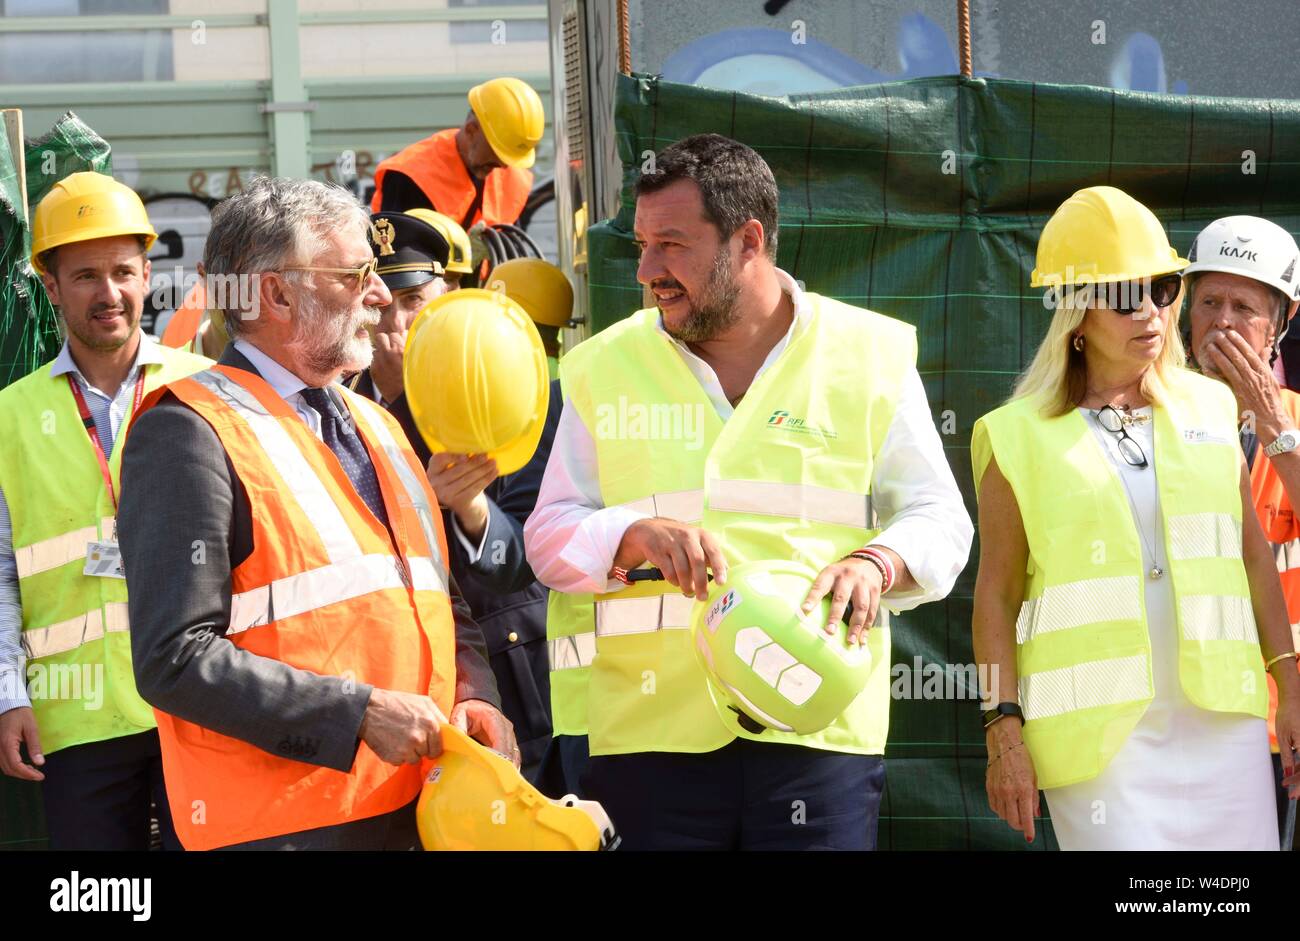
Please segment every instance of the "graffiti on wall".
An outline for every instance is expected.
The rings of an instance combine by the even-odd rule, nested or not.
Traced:
[[[345,151],[333,160],[311,164],[310,177],[350,188],[359,194],[373,184],[373,171],[386,154],[377,155],[369,150]],[[214,170],[196,169],[190,172],[187,182],[189,192],[196,197],[219,200],[243,191],[248,184],[259,175],[264,175],[262,171],[232,167]]]
[[[755,27],[724,29],[699,38],[681,47],[664,61],[662,77],[672,81],[757,94],[782,95],[811,93],[849,86],[954,74],[959,71],[957,54],[945,28],[921,12],[913,11],[900,18],[895,45],[900,67],[895,73],[873,68],[801,31],[803,21],[794,20],[792,29]],[[1105,37],[1105,26],[1098,20],[1093,27],[1092,43],[1116,46],[1107,74],[1112,88],[1138,91],[1186,94],[1186,80],[1169,81],[1161,42],[1146,32],[1135,31],[1120,37]],[[994,71],[976,70],[975,75],[998,78],[996,33],[988,16],[975,19],[984,61],[995,66]],[[1101,28],[1100,43],[1095,32]]]

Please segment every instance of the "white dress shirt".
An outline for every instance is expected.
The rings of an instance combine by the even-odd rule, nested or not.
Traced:
[[[947,595],[968,558],[974,530],[945,455],[917,370],[911,366],[905,375],[895,414],[876,458],[871,495],[883,529],[870,544],[890,548],[902,558],[918,587],[909,591],[892,591],[885,600],[888,608],[900,612]],[[524,527],[527,557],[540,582],[555,590],[574,593],[615,591],[623,585],[607,577],[626,529],[633,523],[649,515],[623,507],[604,507],[600,494],[596,448],[592,434],[566,398],[535,509]],[[777,277],[794,304],[794,318],[789,332],[775,345],[755,375],[753,383],[781,356],[792,338],[809,326],[812,307],[794,279],[778,268]],[[713,369],[683,343],[672,341],[724,423],[734,412]]]

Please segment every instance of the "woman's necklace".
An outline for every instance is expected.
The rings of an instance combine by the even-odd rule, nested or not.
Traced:
[[[1133,496],[1126,479],[1124,469],[1116,467],[1116,470],[1134,513],[1134,523],[1148,555],[1152,560],[1152,565],[1148,572],[1149,578],[1156,580],[1161,578],[1165,573],[1158,560],[1151,541],[1149,541],[1139,519],[1137,503]],[[1122,417],[1125,425],[1134,425],[1143,423],[1149,420],[1150,416],[1132,416],[1125,414]],[[1159,526],[1159,492],[1156,488],[1156,505],[1154,510],[1155,526]],[[1100,425],[1098,410],[1090,410],[1094,419]],[[1148,465],[1154,468],[1154,452]],[[1153,527],[1153,542],[1156,534]],[[1106,427],[1101,426],[1104,432]],[[1123,410],[1127,411],[1126,405]]]

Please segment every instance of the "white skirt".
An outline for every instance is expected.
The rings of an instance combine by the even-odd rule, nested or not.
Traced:
[[[1154,702],[1116,756],[1096,779],[1045,791],[1053,827],[1061,850],[1279,850],[1279,834],[1267,726],[1263,719],[1237,714],[1210,712],[1185,702],[1177,707]]]

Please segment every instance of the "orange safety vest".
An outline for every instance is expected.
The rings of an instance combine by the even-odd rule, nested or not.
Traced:
[[[492,170],[484,183],[482,204],[471,219],[465,218],[477,195],[474,183],[462,161],[455,142],[457,128],[449,128],[415,143],[380,162],[375,172],[375,191],[371,205],[372,212],[381,211],[383,178],[390,169],[410,177],[429,199],[435,210],[456,220],[466,229],[481,220],[490,225],[517,222],[531,191],[533,174],[525,169],[505,167]]]
[[[445,716],[451,713],[455,687],[455,637],[448,588],[446,540],[435,497],[398,424],[380,408],[345,390],[340,390],[372,458],[393,536],[364,504],[335,456],[263,379],[243,370],[218,366],[165,386],[213,427],[250,498],[254,549],[232,572],[231,621],[223,640],[251,653],[347,683],[429,695]],[[417,798],[422,784],[421,765],[388,765],[362,741],[350,773],[310,764],[312,743],[287,738],[278,748],[283,757],[155,709],[160,737],[165,781],[177,834],[186,849],[208,849],[372,817],[399,809]],[[161,389],[145,400],[144,411],[161,396]]]
[[[1265,536],[1273,548],[1286,601],[1294,642],[1300,646],[1300,523],[1296,518],[1292,504],[1286,493],[1281,479],[1269,458],[1263,452],[1262,441],[1251,471],[1252,501]],[[1280,401],[1291,420],[1290,427],[1300,429],[1300,394],[1284,388],[1279,390]],[[1275,722],[1278,698],[1277,686],[1270,674],[1267,679],[1270,699],[1268,721],[1271,745],[1277,751]]]

